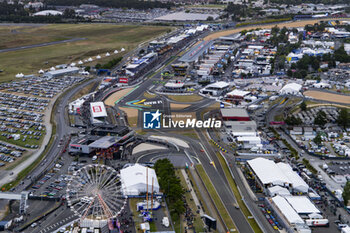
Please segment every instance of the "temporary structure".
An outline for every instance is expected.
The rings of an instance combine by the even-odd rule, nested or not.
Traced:
[[[152,178],[153,180],[153,188],[154,192],[158,193],[159,191],[159,186],[155,170],[141,165],[140,164],[136,164],[131,166],[130,166],[121,170],[120,172],[121,176],[122,188],[124,195],[139,195],[140,193],[144,193],[152,190]]]

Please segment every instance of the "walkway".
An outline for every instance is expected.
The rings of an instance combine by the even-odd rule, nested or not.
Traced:
[[[181,172],[184,178],[188,188],[190,191],[192,197],[196,205],[196,206],[200,206],[200,203],[197,196],[194,191],[194,188],[193,188],[191,183],[190,182],[189,178],[185,170],[183,169],[181,169]],[[203,210],[201,209],[203,208],[199,209],[201,217],[204,213]]]

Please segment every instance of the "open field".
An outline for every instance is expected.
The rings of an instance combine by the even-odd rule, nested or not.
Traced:
[[[132,108],[120,107],[120,110],[124,111],[127,116],[128,121],[130,126],[132,127],[136,127],[137,125],[138,114],[138,110],[134,108]]]
[[[144,94],[143,94],[145,98],[154,98],[157,96],[154,94],[152,94],[148,92],[144,92]]]
[[[310,108],[322,106],[331,106],[341,108],[345,108],[350,109],[350,106],[348,106],[337,104],[311,104],[306,107]]]
[[[129,206],[133,214],[133,218],[135,225],[135,229],[137,233],[141,233],[143,232],[140,227],[140,224],[143,222],[141,217],[138,216],[138,212],[136,208],[138,202],[143,201],[143,199],[141,198],[129,198],[128,201]]]
[[[127,88],[117,91],[109,96],[104,102],[105,104],[110,106],[114,106],[116,101],[120,100],[122,97],[129,93],[132,89],[133,88]]]
[[[305,94],[303,95],[319,100],[321,100],[333,102],[345,104],[350,104],[350,96],[341,95],[337,94],[329,93],[318,91],[307,91],[303,93]]]
[[[170,107],[172,110],[179,109],[183,109],[192,105],[187,104],[178,104],[170,103]]]
[[[198,95],[168,95],[167,97],[172,100],[179,102],[196,102],[203,99],[204,98]]]
[[[215,39],[224,36],[228,36],[235,33],[238,33],[244,30],[248,30],[258,28],[265,29],[274,27],[276,25],[281,28],[284,27],[303,27],[308,24],[313,24],[318,22],[322,19],[311,19],[313,20],[292,21],[279,23],[278,22],[271,24],[262,25],[258,25],[243,27],[239,27],[239,28],[222,31],[221,31],[211,34],[204,38],[206,41]],[[331,19],[323,19],[321,20],[325,21]]]
[[[46,69],[59,64],[73,62],[95,56],[99,54],[103,55],[107,52],[112,52],[116,49],[120,51],[121,47],[126,49],[125,53],[131,50],[143,41],[146,41],[166,32],[171,29],[167,27],[102,24],[51,24],[40,26],[31,27],[25,26],[0,26],[0,31],[1,49],[8,48],[18,47],[26,45],[37,44],[75,38],[86,38],[85,40],[27,49],[16,51],[0,53],[0,69],[4,71],[0,75],[0,82],[8,81],[14,79],[14,75],[18,73],[30,74],[35,73],[40,69]],[[118,55],[102,59],[98,60],[101,64],[114,57],[122,55],[120,52]]]
[[[97,81],[95,82],[93,82],[90,84],[81,89],[80,90],[80,91],[74,94],[70,99],[70,101],[72,101],[76,100],[81,97],[88,94],[89,93],[90,93],[92,88],[93,88]]]

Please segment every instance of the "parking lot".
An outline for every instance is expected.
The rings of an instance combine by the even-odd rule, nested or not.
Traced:
[[[65,89],[81,81],[85,78],[77,76],[71,77],[69,76],[53,78],[31,76],[26,78],[16,80],[12,82],[0,84],[0,166],[5,166],[12,163],[26,152],[30,153],[34,150],[38,149],[46,132],[46,127],[44,122],[45,112],[48,108],[53,97],[60,93]]]

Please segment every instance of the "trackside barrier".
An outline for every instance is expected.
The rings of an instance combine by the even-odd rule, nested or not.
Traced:
[[[226,231],[227,232],[228,232],[228,228],[221,215],[213,199],[204,183],[196,167],[194,165],[195,172],[196,172],[198,177],[200,178],[201,182],[209,197],[211,201],[212,202],[216,212],[220,219],[220,221],[224,227]]]
[[[178,146],[175,143],[161,139],[152,138],[148,138],[144,140],[147,142],[154,143],[156,143],[168,146],[168,148],[170,144],[171,145],[178,151],[180,151]]]
[[[256,216],[254,211],[252,211],[252,210],[246,201],[244,197],[241,192],[241,191],[237,185],[237,187],[244,203],[248,209],[255,220],[259,226],[260,229],[265,233],[270,232],[266,229],[265,229],[259,218]],[[227,167],[229,168],[228,162],[223,154],[220,155],[224,158],[224,159]],[[232,169],[227,169],[229,170],[231,175],[234,180],[235,178],[235,177],[231,170]],[[236,200],[236,205],[238,205],[237,201]]]

